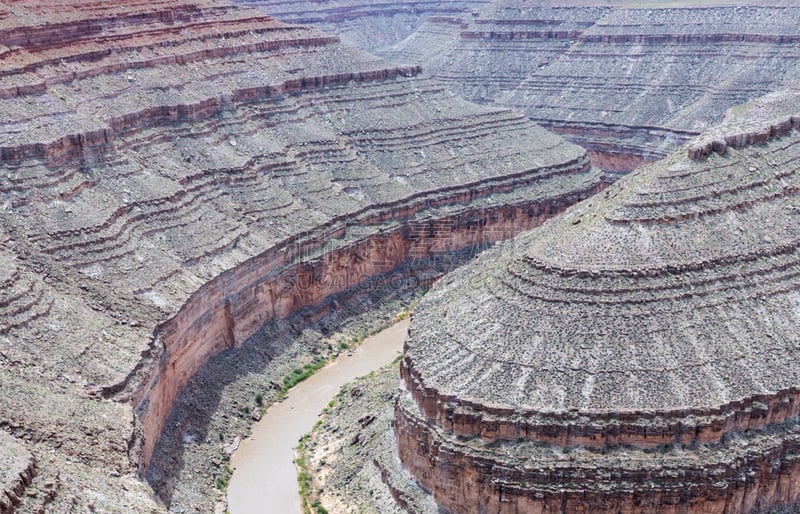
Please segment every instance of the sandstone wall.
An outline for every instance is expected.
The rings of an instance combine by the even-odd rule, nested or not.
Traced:
[[[412,261],[432,261],[435,256],[470,248],[476,248],[509,238],[544,221],[576,202],[597,192],[601,187],[592,184],[585,190],[546,200],[521,201],[517,204],[468,210],[427,220],[417,220],[414,216],[425,208],[453,205],[475,200],[499,191],[520,187],[529,177],[520,177],[518,184],[511,181],[501,185],[473,184],[463,190],[401,202],[394,205],[371,208],[360,215],[344,217],[269,250],[211,280],[192,295],[176,316],[163,324],[156,331],[163,348],[154,360],[158,363],[135,397],[143,425],[144,439],[140,461],[145,469],[174,400],[192,376],[211,356],[245,341],[270,319],[288,317],[301,309],[316,305],[323,311],[328,308],[323,301],[337,293],[368,282],[371,277],[385,274]],[[364,228],[373,234],[354,241],[347,239],[347,232],[355,227]],[[568,164],[562,170],[573,172]],[[340,247],[328,251],[331,245]]]
[[[406,262],[507,237],[599,189],[601,180],[582,150],[507,110],[477,106],[452,96],[442,84],[422,75],[418,64],[396,65],[341,43],[339,38],[307,26],[287,25],[247,7],[203,0],[69,2],[5,2],[0,9],[0,215],[0,409],[5,427],[29,443],[40,469],[34,482],[63,484],[47,509],[128,512],[159,510],[145,485],[134,478],[146,469],[166,415],[194,372],[211,356],[242,342],[268,320],[307,311],[311,323],[329,297]],[[43,509],[44,498],[25,497],[27,510]]]
[[[395,411],[395,429],[402,462],[445,512],[472,513],[484,509],[505,514],[551,514],[569,512],[610,512],[635,513],[639,512],[690,513],[734,513],[765,512],[778,506],[791,504],[800,500],[800,441],[794,431],[789,439],[770,443],[740,455],[735,453],[728,462],[687,463],[667,455],[660,466],[651,466],[631,455],[605,457],[585,451],[574,457],[553,458],[548,447],[549,458],[530,459],[523,468],[516,463],[505,463],[489,452],[480,452],[466,443],[459,443],[414,415],[409,416],[406,407],[399,404]]]

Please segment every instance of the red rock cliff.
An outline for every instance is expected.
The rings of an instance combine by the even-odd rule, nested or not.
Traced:
[[[48,509],[147,511],[159,508],[130,473],[131,462],[145,471],[172,403],[196,370],[213,354],[243,342],[267,320],[286,316],[409,260],[509,237],[597,190],[601,183],[583,151],[509,111],[476,106],[455,98],[416,66],[396,66],[352,48],[313,28],[282,24],[249,8],[209,1],[85,3],[76,1],[0,3],[0,167],[0,376],[2,423],[13,435],[30,442],[42,483],[61,484]]]
[[[498,246],[437,283],[414,312],[401,368],[406,390],[395,406],[395,429],[401,462],[447,513],[647,512],[764,513],[800,501],[800,388],[797,364],[800,233],[793,215],[797,206],[800,136],[792,121],[800,100],[797,92],[778,92],[731,111],[723,124],[663,160],[640,169],[603,192],[511,241]]]

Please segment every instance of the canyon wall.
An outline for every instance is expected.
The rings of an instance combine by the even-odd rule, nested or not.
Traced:
[[[634,513],[642,512],[685,513],[742,513],[774,511],[775,506],[788,505],[800,501],[800,466],[797,429],[771,437],[752,437],[738,443],[747,449],[729,448],[724,459],[708,455],[695,459],[669,447],[646,452],[636,448],[606,450],[606,455],[579,448],[554,454],[552,448],[523,443],[491,447],[480,443],[458,442],[445,433],[421,421],[419,416],[399,405],[395,412],[395,429],[404,465],[433,496],[444,513],[477,513],[481,507],[490,512],[522,514],[550,514],[570,512],[597,512]]]
[[[402,0],[394,2],[366,2],[360,0],[312,1],[282,1],[244,0],[238,2],[261,10],[285,22],[317,26],[327,32],[339,35],[345,43],[361,48],[374,53],[390,47],[409,36],[423,23],[431,17],[441,17],[460,16],[486,3],[486,0],[433,1],[429,0]]]
[[[723,122],[660,161],[642,167],[599,194],[572,207],[537,228],[499,245],[438,282],[414,311],[401,365],[405,388],[395,406],[395,432],[401,462],[445,512],[692,512],[749,513],[793,509],[800,500],[800,469],[797,464],[800,427],[797,312],[800,241],[796,220],[800,174],[800,132],[794,122],[800,103],[800,93],[793,90],[772,93],[728,112]]]
[[[514,196],[537,180],[528,175],[496,184],[470,184],[387,205],[375,206],[355,215],[342,217],[278,245],[211,280],[190,297],[177,314],[155,331],[165,351],[133,401],[140,405],[144,436],[141,460],[145,473],[159,435],[174,402],[196,371],[211,357],[246,340],[271,319],[287,318],[303,309],[312,320],[329,309],[328,303],[322,301],[355,287],[369,287],[370,278],[388,275],[396,269],[415,262],[433,262],[437,255],[446,255],[466,249],[477,250],[537,225],[573,204],[599,191],[601,184],[589,182],[582,188],[544,199],[526,199],[522,195],[516,202],[492,207],[463,208],[502,192],[514,192]],[[589,161],[584,160],[559,166],[555,173],[586,173]],[[317,308],[317,314],[309,314],[308,307]],[[392,280],[401,280],[401,275],[393,274]],[[431,218],[431,210],[441,211]]]
[[[252,9],[223,2],[183,1],[92,3],[70,2],[0,2],[0,114],[0,413],[0,426],[24,445],[38,463],[32,490],[44,491],[47,484],[58,484],[53,493],[24,494],[19,509],[143,512],[163,510],[142,480],[174,400],[207,358],[243,342],[263,324],[307,309],[311,324],[331,296],[411,261],[492,243],[537,223],[603,187],[585,151],[506,109],[483,107],[458,99],[414,65],[395,65],[341,43],[338,38],[308,27],[281,23]]]
[[[608,3],[494,0],[482,2],[445,2],[440,11],[406,5],[405,16],[416,16],[411,34],[393,34],[382,29],[388,16],[379,9],[367,9],[366,2],[328,0],[314,5],[325,12],[362,12],[361,17],[342,20],[318,15],[313,21],[330,33],[349,34],[358,28],[364,36],[358,43],[395,62],[419,63],[430,74],[445,82],[453,92],[473,101],[512,107],[527,114],[531,119],[591,151],[594,165],[610,171],[626,172],[646,162],[657,160],[717,123],[726,109],[791,84],[797,74],[800,9],[791,1],[762,1],[717,2],[713,0],[651,5],[622,0]],[[251,2],[288,19],[297,15],[288,2]],[[394,45],[379,39],[393,37]]]

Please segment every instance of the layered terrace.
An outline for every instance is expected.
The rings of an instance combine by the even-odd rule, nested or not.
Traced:
[[[584,151],[507,110],[477,106],[453,97],[442,84],[421,75],[418,66],[397,66],[343,44],[316,29],[282,23],[251,9],[224,2],[186,1],[92,3],[74,2],[5,2],[0,9],[0,287],[0,425],[25,445],[38,462],[34,491],[58,483],[55,495],[22,497],[25,509],[147,511],[159,508],[135,475],[147,476],[155,447],[174,402],[208,358],[248,340],[263,324],[304,312],[309,325],[328,311],[336,294],[357,295],[361,284],[411,261],[487,244],[534,225],[602,187]]]
[[[329,0],[311,3],[276,1],[252,3],[287,20],[305,13],[312,22],[398,63],[417,63],[459,95],[477,102],[510,106],[589,150],[596,165],[606,170],[623,172],[660,158],[716,124],[726,109],[792,84],[797,72],[800,11],[794,2],[779,0],[648,2],[620,0],[610,2],[493,0],[440,2],[437,9],[425,2],[404,2],[378,5],[350,0]]]
[[[748,145],[732,145],[701,158],[684,149],[640,170],[603,192],[533,230],[486,253],[477,262],[445,277],[415,312],[402,366],[408,392],[397,405],[396,420],[401,459],[447,511],[550,512],[596,509],[604,511],[749,512],[800,500],[797,429],[800,410],[798,303],[800,299],[800,235],[795,217],[800,210],[800,124],[791,123],[789,129]],[[746,141],[752,126],[783,126],[800,111],[800,94],[781,92],[737,111],[705,139],[716,140],[723,134]],[[563,458],[575,449],[578,456]]]

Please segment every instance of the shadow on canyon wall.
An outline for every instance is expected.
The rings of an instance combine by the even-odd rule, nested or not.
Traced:
[[[389,272],[371,277],[341,292],[309,306],[286,318],[269,320],[260,330],[241,345],[225,351],[211,358],[196,374],[173,407],[155,449],[146,478],[162,501],[170,506],[176,482],[184,472],[191,473],[184,456],[186,444],[204,444],[217,445],[224,436],[214,430],[212,420],[216,414],[223,419],[238,417],[249,425],[251,413],[247,410],[220,409],[224,390],[243,378],[266,374],[271,363],[288,351],[303,352],[319,355],[333,351],[321,338],[341,330],[355,319],[392,302],[407,303],[416,295],[422,294],[438,278],[470,260],[490,244],[484,243],[453,252],[437,254],[426,258],[409,260]],[[276,397],[282,385],[273,379],[268,381],[272,389],[264,395],[267,399]]]

